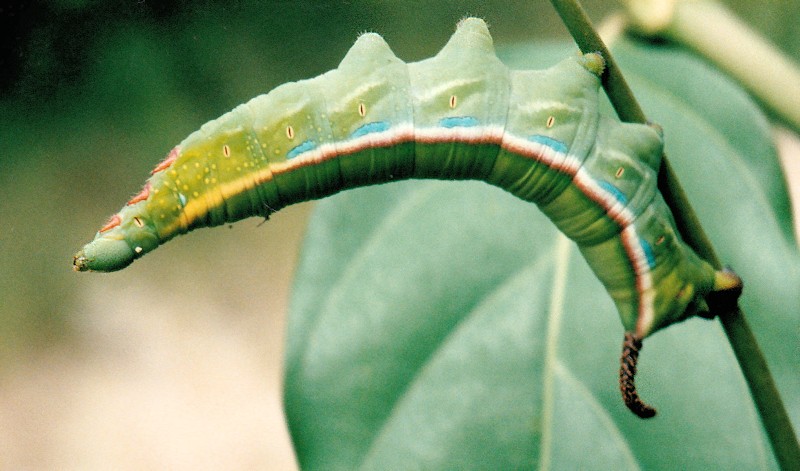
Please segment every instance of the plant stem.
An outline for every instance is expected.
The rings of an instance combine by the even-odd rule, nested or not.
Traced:
[[[709,307],[717,313],[746,380],[777,460],[783,470],[796,469],[800,466],[800,448],[792,425],[763,355],[741,309],[737,306],[725,309],[716,298],[708,298]],[[607,67],[602,80],[603,86],[620,119],[627,122],[646,123],[647,119],[624,79],[610,52],[604,44],[577,0],[550,0],[583,53],[599,51],[605,59]],[[658,187],[672,211],[681,234],[688,245],[717,268],[721,268],[719,260],[665,155],[658,177]]]
[[[737,80],[781,119],[800,132],[800,68],[786,55],[741,21],[722,4],[711,0],[698,1],[692,0],[627,0],[626,5],[634,25],[650,36],[662,36],[688,46],[717,65]]]

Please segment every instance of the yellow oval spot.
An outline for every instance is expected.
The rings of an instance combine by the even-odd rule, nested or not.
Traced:
[[[555,123],[555,117],[553,116],[549,116],[547,119],[546,124],[546,128],[551,128]]]
[[[193,191],[193,196],[196,197],[200,196],[199,195],[199,193],[195,191],[194,193]]]
[[[182,188],[184,189],[182,190],[188,190],[189,188],[189,186],[185,184],[184,184]]]
[[[287,137],[291,140],[294,139],[295,133],[293,128],[290,124],[286,129],[286,133]]]
[[[231,151],[230,147],[226,144],[224,144],[222,149],[224,157],[226,157],[226,158],[231,156]]]
[[[457,105],[457,98],[455,95],[451,95],[449,101],[449,105],[451,109],[454,109]]]
[[[205,184],[207,184],[211,181],[210,180],[209,178],[205,178],[204,181]]]
[[[365,117],[366,113],[366,106],[363,104],[365,103],[360,103],[358,107],[358,112],[361,117]]]

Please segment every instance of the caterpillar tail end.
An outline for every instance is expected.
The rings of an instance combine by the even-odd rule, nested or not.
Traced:
[[[124,268],[131,264],[136,257],[135,253],[127,243],[123,240],[100,237],[85,245],[82,250],[75,254],[73,258],[73,270],[82,272],[85,271],[98,271],[105,272],[116,271]]]
[[[635,377],[639,352],[642,347],[642,341],[637,335],[631,332],[626,332],[624,337],[623,346],[620,363],[620,368],[619,379],[620,389],[624,403],[634,414],[643,419],[651,418],[656,415],[656,409],[644,403],[639,396],[635,384]]]

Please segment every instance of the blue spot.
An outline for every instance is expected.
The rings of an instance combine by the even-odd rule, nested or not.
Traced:
[[[640,239],[640,245],[647,259],[648,264],[652,270],[656,265],[655,256],[653,250],[651,246],[646,240]]]
[[[178,197],[181,204],[181,205],[185,207],[187,202],[187,199],[185,195],[181,193],[178,193]]]
[[[353,132],[350,136],[350,138],[355,138],[363,136],[371,133],[380,132],[388,130],[390,126],[388,122],[384,121],[377,121],[365,124],[361,126]]]
[[[562,153],[566,154],[568,152],[568,148],[566,144],[562,142],[547,136],[541,135],[533,135],[528,138],[531,141],[536,142],[551,148],[556,151]]]
[[[615,186],[607,181],[601,180],[597,180],[597,183],[605,190],[612,194],[617,201],[624,205],[627,205],[628,201],[624,193]]]
[[[311,150],[315,148],[316,146],[312,140],[306,140],[297,146],[291,149],[287,154],[287,158],[291,159],[303,153]]]
[[[469,116],[463,116],[461,117],[447,117],[440,120],[439,123],[440,126],[445,128],[464,127],[468,127],[477,126],[479,123],[477,119],[473,117]]]

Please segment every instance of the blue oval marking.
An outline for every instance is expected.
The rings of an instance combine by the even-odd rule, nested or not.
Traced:
[[[618,188],[612,184],[606,181],[602,180],[597,180],[597,183],[605,190],[612,194],[617,201],[624,205],[627,205],[628,201],[624,193]]]
[[[640,245],[646,257],[648,264],[651,269],[655,267],[656,264],[655,257],[652,247],[648,242],[643,239],[639,239]]]
[[[364,124],[351,133],[350,138],[355,138],[363,136],[368,134],[385,131],[389,129],[390,125],[387,121],[377,121]]]
[[[439,125],[444,128],[465,127],[470,127],[477,126],[479,123],[477,119],[473,117],[469,116],[462,116],[460,117],[447,117],[443,118],[439,121]]]
[[[290,150],[287,154],[287,159],[291,159],[303,153],[314,149],[316,146],[312,140],[306,140],[300,144]]]
[[[527,138],[532,142],[536,142],[551,148],[556,151],[564,154],[568,154],[568,148],[566,144],[560,141],[550,137],[542,135],[533,135]]]

